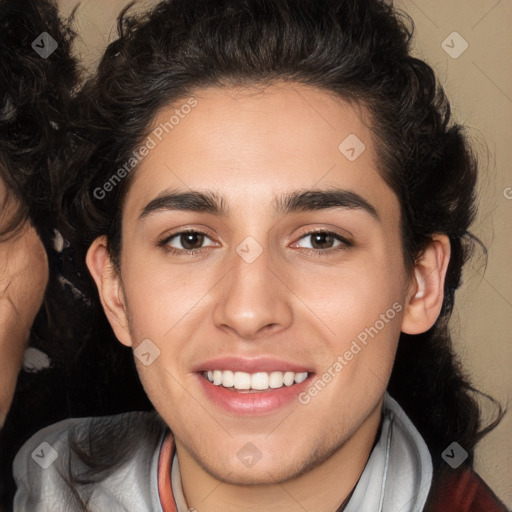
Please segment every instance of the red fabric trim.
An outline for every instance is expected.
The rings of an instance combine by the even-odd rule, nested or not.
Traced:
[[[158,466],[158,489],[160,501],[164,512],[177,512],[177,510],[173,495],[171,479],[171,471],[172,461],[174,454],[174,444],[172,435],[169,433],[163,443],[161,448]]]
[[[445,473],[435,496],[432,497],[432,507],[428,508],[433,512],[507,512],[506,508],[498,499],[484,481],[470,468],[467,467],[456,471],[450,471]]]

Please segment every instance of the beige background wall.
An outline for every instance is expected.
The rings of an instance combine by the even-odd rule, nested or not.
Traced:
[[[411,16],[416,24],[415,53],[433,66],[449,97],[457,120],[467,125],[479,149],[482,167],[480,179],[480,212],[473,231],[489,249],[487,269],[482,258],[475,258],[465,273],[464,284],[457,297],[457,306],[451,323],[457,350],[477,388],[492,395],[505,405],[512,400],[512,142],[512,37],[509,29],[512,16],[512,0],[396,0],[395,4]],[[477,451],[476,469],[491,486],[508,507],[512,509],[512,410],[497,428],[482,441]],[[115,37],[114,19],[127,0],[82,0],[77,16],[80,38],[77,44],[77,50],[87,67],[93,70],[109,38]],[[59,0],[63,14],[69,13],[77,0]],[[158,2],[152,0],[138,3],[142,8]]]
[[[512,37],[510,31],[510,21],[512,17],[512,0],[399,0],[395,3],[412,16],[417,28],[415,43],[416,54],[430,63],[436,71],[448,94],[457,120],[467,125],[477,144],[481,160],[480,191],[480,208],[477,220],[471,231],[482,240],[488,250],[488,264],[486,269],[483,258],[475,258],[465,273],[463,286],[458,294],[451,326],[457,349],[476,387],[498,399],[504,406],[512,399],[512,140]],[[508,507],[512,509],[512,410],[497,428],[480,443],[477,450],[476,469],[491,486]],[[457,58],[450,57],[441,45],[452,32],[458,32],[468,43],[468,49]],[[450,53],[465,46],[454,37],[447,41]]]

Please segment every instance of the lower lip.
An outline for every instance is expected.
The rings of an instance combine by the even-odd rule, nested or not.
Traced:
[[[306,389],[310,384],[313,374],[309,374],[307,379],[301,383],[261,392],[240,392],[210,383],[202,374],[196,374],[201,386],[209,400],[227,412],[232,414],[249,416],[267,414],[275,411],[287,405],[297,399],[298,395]]]

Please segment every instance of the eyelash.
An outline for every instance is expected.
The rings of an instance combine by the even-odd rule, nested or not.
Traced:
[[[332,254],[334,252],[346,250],[353,246],[352,242],[340,235],[334,232],[326,230],[314,230],[302,234],[299,240],[317,234],[321,234],[333,237],[341,243],[338,246],[330,249],[320,249],[302,248],[302,250],[316,257],[320,257]],[[196,230],[185,230],[173,234],[165,238],[157,244],[167,253],[175,255],[186,255],[195,256],[205,248],[187,249],[178,249],[168,246],[168,243],[175,238],[185,234],[198,234],[210,238],[207,233]]]

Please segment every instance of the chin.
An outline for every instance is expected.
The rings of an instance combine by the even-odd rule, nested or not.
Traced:
[[[196,458],[197,463],[214,478],[225,483],[233,485],[274,485],[278,483],[282,483],[297,477],[316,466],[315,460],[307,455],[291,454],[287,452],[281,453],[274,450],[272,458],[258,457],[257,452],[254,452],[254,458],[243,463],[244,455],[239,455],[242,450],[238,450],[238,453],[234,453],[232,458],[225,460],[219,459],[214,461],[210,458],[201,460]]]
[[[298,473],[294,472],[291,468],[283,467],[282,463],[276,464],[261,465],[257,464],[258,467],[240,469],[240,463],[234,463],[228,471],[224,468],[218,468],[219,471],[209,471],[209,473],[217,479],[227,484],[243,486],[269,485],[273,485],[284,482],[298,476]]]

